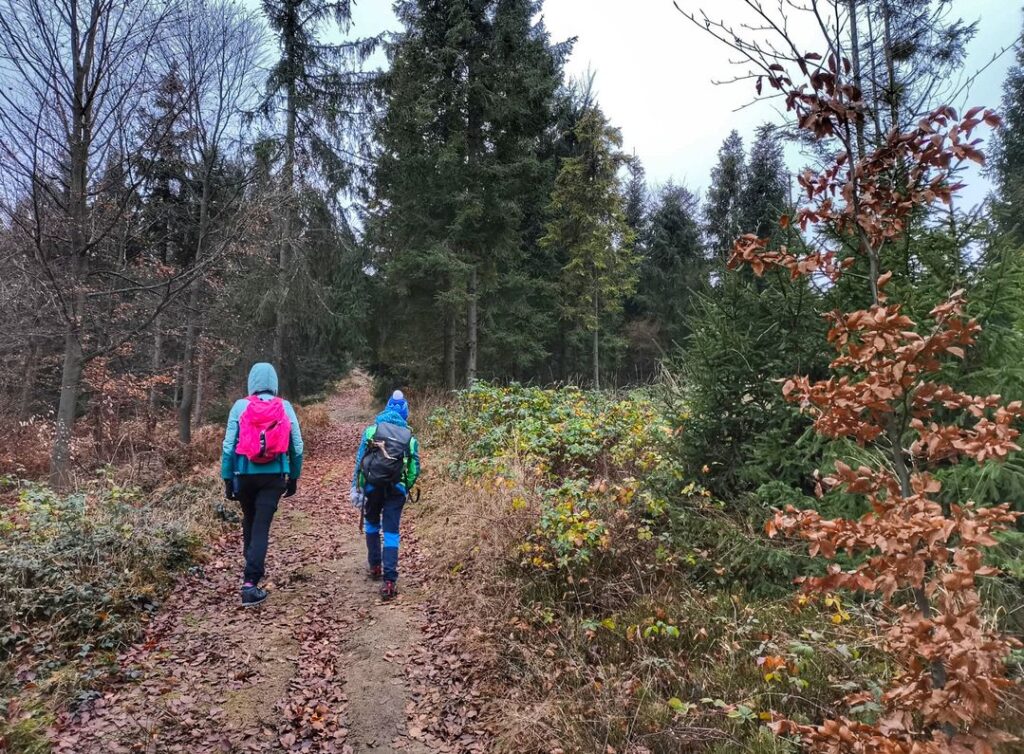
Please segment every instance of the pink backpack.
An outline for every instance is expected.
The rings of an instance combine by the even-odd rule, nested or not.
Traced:
[[[284,402],[276,397],[266,402],[255,395],[248,398],[249,404],[242,413],[239,424],[239,434],[236,452],[246,457],[252,462],[258,464],[265,464],[276,460],[278,456],[288,451],[290,442],[290,421],[284,407]]]

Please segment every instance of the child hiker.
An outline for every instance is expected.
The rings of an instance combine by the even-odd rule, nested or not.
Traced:
[[[375,580],[383,578],[380,596],[385,601],[394,598],[397,594],[399,535],[400,519],[405,502],[416,481],[420,471],[418,442],[408,426],[409,407],[401,390],[396,390],[384,409],[364,432],[357,454],[350,495],[351,504],[364,510],[364,528],[370,577]]]
[[[257,585],[263,577],[271,523],[281,498],[295,495],[302,467],[303,445],[298,419],[290,403],[278,397],[278,375],[270,363],[256,363],[251,368],[248,379],[248,397],[236,401],[230,412],[223,444],[221,474],[225,487],[225,498],[239,501],[242,511],[243,549],[245,564],[241,594],[242,605],[248,607],[263,603],[268,593]]]

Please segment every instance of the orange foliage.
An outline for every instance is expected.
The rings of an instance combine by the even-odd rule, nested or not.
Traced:
[[[859,91],[848,81],[849,63],[807,54],[795,60],[807,81],[797,86],[778,63],[767,83],[784,93],[802,128],[818,139],[839,140],[845,148],[824,172],[800,176],[809,203],[795,217],[802,230],[823,225],[822,237],[853,236],[868,264],[873,305],[857,312],[831,312],[828,338],[838,354],[831,364],[834,376],[820,382],[797,376],[784,383],[783,395],[814,415],[816,431],[830,438],[847,438],[883,451],[887,462],[876,469],[839,464],[823,484],[866,497],[872,510],[858,520],[826,519],[814,510],[778,510],[767,531],[798,536],[810,543],[810,554],[834,559],[839,550],[861,558],[849,571],[832,562],[825,576],[803,579],[805,589],[824,592],[847,589],[878,593],[887,609],[886,647],[899,662],[900,670],[882,698],[884,713],[875,725],[840,717],[812,726],[781,719],[772,725],[779,734],[798,734],[813,752],[866,752],[917,754],[988,751],[1013,738],[989,727],[1011,682],[1005,676],[1004,660],[1017,641],[999,634],[983,617],[976,579],[996,573],[984,564],[983,549],[996,543],[992,534],[1016,520],[1008,505],[979,509],[969,502],[944,508],[936,499],[941,485],[928,469],[968,457],[979,463],[1001,460],[1016,449],[1024,408],[1019,401],[1004,405],[998,396],[972,396],[935,380],[946,359],[962,359],[981,328],[964,316],[964,296],[960,290],[931,310],[932,326],[925,332],[895,304],[888,304],[884,288],[892,275],[879,269],[881,248],[904,232],[911,213],[938,200],[948,202],[960,185],[953,182],[953,170],[965,160],[983,161],[972,134],[980,124],[999,125],[996,114],[976,107],[960,119],[951,107],[939,108],[907,131],[890,133],[879,148],[854,160],[854,128],[866,111]],[[747,234],[736,241],[729,266],[749,265],[758,276],[773,267],[789,271],[792,277],[824,275],[835,282],[857,260],[823,248],[797,257],[784,248],[770,250],[767,241]],[[860,692],[846,699],[852,707],[871,698]]]

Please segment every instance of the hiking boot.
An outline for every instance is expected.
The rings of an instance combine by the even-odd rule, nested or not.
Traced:
[[[390,581],[385,581],[380,590],[380,598],[384,601],[388,601],[396,597],[398,593],[395,583],[396,582],[388,580]]]
[[[241,593],[241,602],[243,607],[251,607],[260,604],[266,600],[268,596],[267,592],[257,586],[251,585],[242,586]]]
[[[375,566],[369,568],[368,575],[371,580],[377,581],[382,578],[382,566]]]

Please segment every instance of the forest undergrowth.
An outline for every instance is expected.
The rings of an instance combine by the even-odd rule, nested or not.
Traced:
[[[51,424],[35,422],[11,423],[16,427],[14,441],[5,446],[0,479],[0,743],[10,752],[49,751],[45,734],[59,711],[90,702],[117,668],[118,652],[140,635],[173,585],[175,575],[196,566],[203,545],[234,518],[218,499],[219,491],[205,461],[214,456],[220,438],[215,426],[203,427],[189,446],[179,444],[171,427],[140,421],[127,424],[82,422],[74,442],[76,483],[69,492],[58,492],[39,480],[46,472]]]
[[[224,502],[210,463],[219,454],[222,429],[212,423],[198,428],[188,446],[177,440],[173,423],[139,420],[124,422],[89,419],[80,423],[73,444],[75,485],[67,492],[57,492],[43,481],[52,426],[45,421],[11,422],[17,430],[0,457],[0,752],[48,752],[47,733],[58,713],[88,705],[119,672],[118,653],[140,636],[160,608],[179,574],[198,570],[209,553],[206,545],[238,523],[238,512]],[[299,409],[304,424],[315,430],[324,426],[327,417]]]
[[[871,724],[880,718],[883,688],[899,669],[884,651],[872,600],[845,592],[816,595],[794,591],[794,576],[824,570],[799,547],[770,541],[762,530],[771,513],[769,506],[737,505],[716,499],[697,478],[689,478],[669,450],[673,434],[686,430],[665,418],[672,413],[657,393],[639,392],[617,396],[569,388],[547,389],[479,385],[432,415],[432,444],[442,447],[444,474],[425,504],[421,536],[435,539],[433,570],[446,574],[449,596],[490,660],[480,673],[490,676],[492,721],[500,732],[495,750],[513,752],[792,752],[799,743],[774,736],[767,724],[780,718],[812,722],[840,711]],[[1017,701],[1007,706],[1006,730],[1022,731]],[[863,691],[864,701],[850,709],[843,700]],[[1011,672],[1019,678],[1021,656],[1013,655]]]

